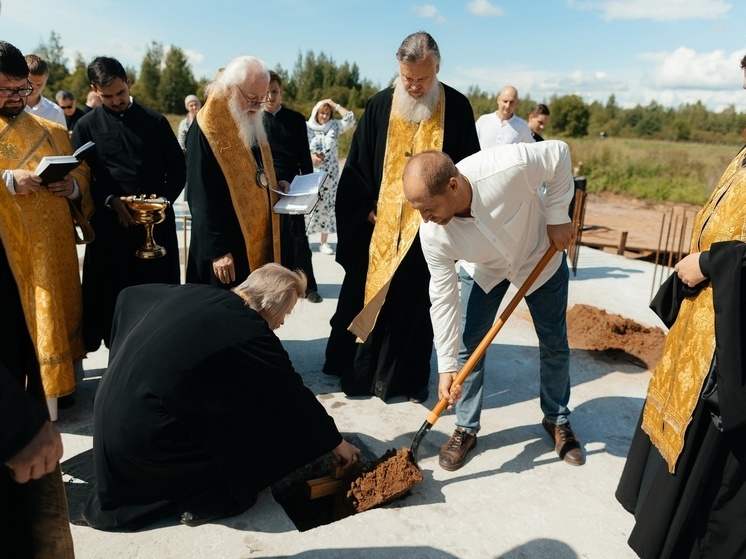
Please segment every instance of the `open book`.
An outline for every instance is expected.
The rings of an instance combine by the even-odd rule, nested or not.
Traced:
[[[303,175],[296,175],[290,185],[288,192],[284,192],[272,189],[283,197],[275,204],[274,209],[275,213],[294,214],[307,214],[311,212],[318,202],[319,198],[319,190],[329,176],[326,172],[322,171]]]
[[[34,171],[34,173],[42,178],[42,185],[44,185],[61,180],[73,170],[81,164],[84,159],[84,154],[94,147],[94,142],[90,141],[76,150],[72,155],[54,156],[44,156]]]

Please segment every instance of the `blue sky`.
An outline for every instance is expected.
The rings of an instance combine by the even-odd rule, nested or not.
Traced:
[[[434,35],[443,55],[439,79],[465,92],[471,84],[493,94],[509,83],[538,101],[548,101],[552,95],[578,94],[588,101],[606,101],[611,93],[622,106],[646,105],[654,100],[667,107],[700,101],[713,111],[733,104],[741,112],[746,111],[746,99],[739,62],[746,53],[746,2],[739,0],[451,0],[425,2],[360,0],[313,2],[302,0],[182,0],[83,0],[0,0],[0,37],[29,54],[54,31],[59,34],[70,63],[77,52],[87,61],[98,55],[112,56],[137,69],[151,40],[186,51],[196,77],[209,76],[235,56],[248,53],[262,58],[270,65],[292,70],[299,54],[323,52],[338,62],[357,63],[361,75],[384,87],[397,72],[394,54],[404,36],[423,29]]]

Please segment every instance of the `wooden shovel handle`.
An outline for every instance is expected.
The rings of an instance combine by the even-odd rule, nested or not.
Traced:
[[[557,252],[554,244],[550,242],[550,246],[523,283],[488,332],[463,366],[453,381],[452,386],[461,385],[476,365],[512,313],[541,273]],[[427,422],[433,425],[448,405],[447,399],[443,396],[431,411],[427,418]]]

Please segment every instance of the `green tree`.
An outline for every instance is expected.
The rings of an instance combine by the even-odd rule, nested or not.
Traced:
[[[158,103],[161,111],[173,114],[185,114],[184,98],[188,95],[196,93],[196,86],[189,62],[181,49],[172,45],[166,55],[163,69],[160,76],[160,80],[157,90]]]
[[[49,66],[49,77],[43,95],[49,98],[53,99],[56,92],[63,88],[63,81],[68,77],[67,60],[64,56],[64,50],[61,43],[61,39],[60,35],[51,30],[49,40],[46,42],[42,41],[37,47],[34,53],[46,61]]]
[[[162,44],[153,41],[150,46],[146,49],[146,53],[142,61],[139,79],[132,85],[131,92],[132,96],[141,104],[156,110],[162,110],[159,103],[158,96],[158,88],[161,77],[162,66],[164,55]],[[134,77],[130,75],[133,80],[134,83]]]
[[[475,115],[475,119],[484,114],[496,111],[495,99],[497,97],[493,94],[483,91],[477,85],[472,85],[467,90],[466,96],[469,100]]]
[[[87,66],[82,56],[78,53],[75,58],[75,66],[73,72],[63,80],[61,89],[66,89],[72,92],[75,96],[79,107],[85,104],[86,97],[90,89],[90,85],[87,74]]]
[[[550,103],[551,121],[553,130],[571,137],[581,137],[587,135],[590,117],[590,113],[589,109],[581,97],[574,95],[567,95],[559,98],[554,97]]]

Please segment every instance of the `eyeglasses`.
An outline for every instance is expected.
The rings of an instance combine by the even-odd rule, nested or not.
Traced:
[[[251,108],[259,106],[260,107],[264,106],[266,104],[270,102],[267,100],[260,101],[258,100],[251,99],[245,94],[238,84],[236,87],[237,87],[244,97]]]
[[[34,87],[27,87],[25,88],[12,89],[8,88],[0,88],[0,98],[8,98],[12,97],[17,94],[19,97],[24,98],[29,97],[34,90]]]
[[[73,107],[72,105],[67,105],[65,106],[59,105],[61,109],[65,110],[70,109],[74,108]]]

